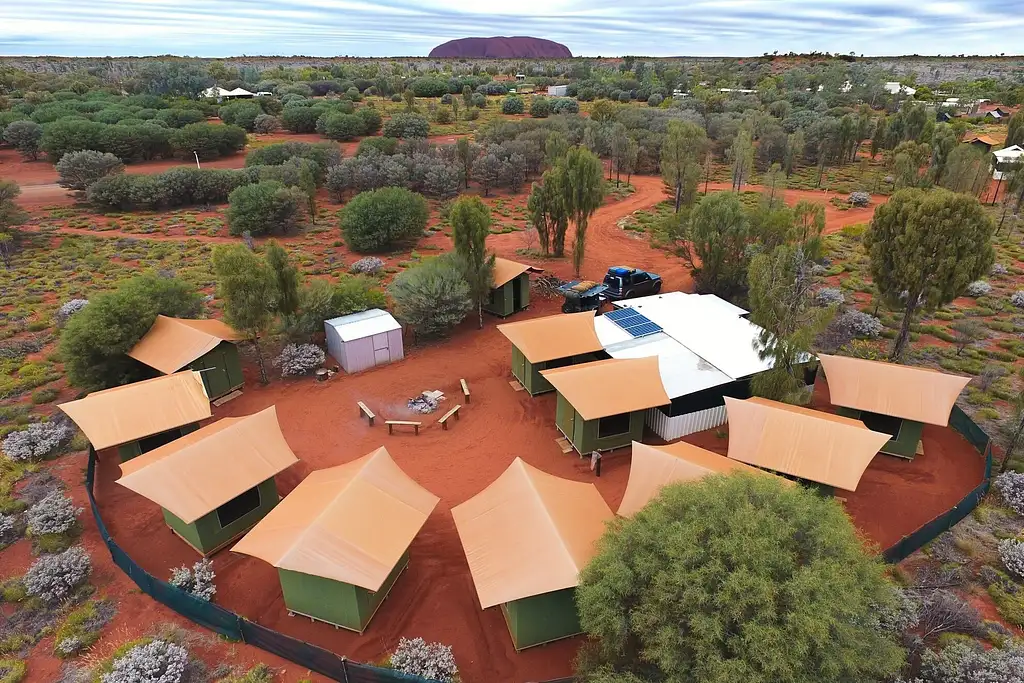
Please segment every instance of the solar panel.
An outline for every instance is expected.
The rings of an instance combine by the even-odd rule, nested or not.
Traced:
[[[629,327],[625,331],[635,338],[656,334],[662,331],[662,328],[653,322],[648,321]]]
[[[613,322],[633,338],[637,338],[661,332],[664,331],[660,326],[654,323],[644,315],[634,309],[622,308],[605,314],[605,317]]]
[[[633,309],[627,308],[623,308],[608,312],[604,317],[618,324],[632,318],[639,317],[643,318],[644,316]]]

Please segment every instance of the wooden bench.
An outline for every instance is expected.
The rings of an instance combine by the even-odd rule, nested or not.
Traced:
[[[422,422],[414,421],[386,420],[385,423],[388,427],[389,435],[393,433],[393,428],[395,425],[404,426],[413,426],[416,435],[417,435]]]
[[[447,421],[450,417],[454,416],[456,420],[460,420],[459,413],[461,405],[456,405],[452,408],[438,420],[438,424],[441,424],[443,430],[448,430]]]
[[[359,414],[367,417],[370,426],[372,427],[374,423],[375,415],[362,401],[358,401],[357,405],[359,409]]]
[[[470,395],[470,391],[468,387],[467,383],[465,379],[460,379],[461,387],[464,394],[465,401],[467,404],[471,402]]]

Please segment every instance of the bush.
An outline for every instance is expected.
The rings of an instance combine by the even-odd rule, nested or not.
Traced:
[[[453,683],[458,680],[458,672],[452,648],[439,643],[427,643],[421,638],[407,639],[403,637],[389,659],[389,663],[392,668],[403,673],[424,678],[442,683]]]
[[[1024,308],[1024,290],[1018,290],[1011,295],[1010,300],[1011,304],[1016,307],[1020,308]]]
[[[1007,504],[1019,514],[1024,515],[1024,472],[1007,471],[995,477],[993,483],[996,489]]]
[[[48,422],[33,423],[21,430],[13,431],[6,435],[2,443],[2,450],[10,459],[23,462],[40,459],[52,455],[68,443],[74,435],[74,429],[64,420],[56,419]]]
[[[357,194],[345,207],[342,214],[341,230],[350,249],[357,252],[371,252],[389,248],[398,243],[418,239],[425,229],[429,213],[427,202],[422,196],[404,188],[386,187]]]
[[[383,133],[385,137],[400,138],[426,138],[429,134],[429,121],[425,116],[414,113],[396,113],[383,125]]]
[[[0,659],[0,683],[20,683],[26,674],[27,666],[25,662],[17,659]]]
[[[239,126],[204,123],[193,123],[172,132],[167,140],[175,157],[182,159],[190,159],[197,153],[200,160],[216,159],[242,150],[246,143],[246,131]]]
[[[982,280],[978,280],[968,284],[965,290],[965,295],[972,297],[979,297],[984,296],[990,293],[993,287],[987,282]]]
[[[388,290],[395,304],[395,312],[398,318],[415,330],[416,334],[425,337],[433,337],[446,334],[463,320],[472,308],[470,289],[459,266],[449,254],[433,258],[398,274],[393,281]]]
[[[229,208],[227,214],[229,233],[236,236],[248,231],[253,236],[290,233],[296,229],[301,211],[307,200],[301,191],[293,187],[289,188],[276,181],[265,181],[249,185],[244,185],[233,190],[229,196]]]
[[[854,207],[866,207],[870,205],[871,198],[869,193],[861,191],[857,191],[850,194],[848,201],[849,204]]]
[[[515,95],[509,95],[502,100],[502,114],[513,115],[524,114],[525,106],[523,99]]]
[[[286,320],[286,330],[291,338],[297,340],[307,340],[323,333],[325,320],[374,308],[383,308],[386,304],[386,297],[377,287],[377,283],[368,277],[358,276],[342,276],[336,285],[322,279],[311,280],[300,292],[299,315]]]
[[[859,311],[854,310],[844,313],[840,318],[841,324],[849,328],[856,338],[877,338],[881,333],[884,327],[878,318],[869,314]]]
[[[579,112],[579,104],[574,98],[558,98],[553,101],[552,106],[552,114],[575,114]]]
[[[1024,541],[1015,539],[1004,539],[999,544],[998,548],[1000,559],[1009,572],[1019,579],[1024,579]]]
[[[664,100],[663,96],[657,93],[653,93],[648,97],[647,102],[649,107],[658,107],[662,104]]]
[[[841,304],[844,302],[844,296],[842,290],[838,288],[830,288],[826,287],[818,290],[815,294],[815,299],[816,303],[823,306],[827,306]]]
[[[323,365],[326,359],[324,351],[319,347],[313,344],[287,344],[273,364],[281,369],[281,373],[284,377],[307,375],[312,373]]]
[[[91,571],[91,561],[83,546],[74,546],[58,554],[42,555],[30,566],[23,579],[28,594],[39,598],[48,603],[56,603],[62,601],[87,579]]]
[[[355,113],[362,119],[363,125],[364,135],[376,135],[380,130],[382,126],[383,118],[381,114],[374,108],[368,106],[364,106],[357,109]]]
[[[26,159],[36,159],[40,150],[40,143],[43,133],[43,128],[38,123],[31,121],[15,121],[4,127],[0,126],[2,133],[2,139],[12,146]]]
[[[482,93],[474,93],[471,97],[471,102],[473,106],[479,109],[484,109],[487,105],[487,100],[486,96]]]
[[[1009,273],[1007,266],[1001,263],[994,263],[990,270],[990,275],[995,276],[1000,276],[1005,275]]]
[[[219,118],[226,124],[235,125],[242,128],[247,131],[253,131],[255,126],[255,121],[259,116],[264,115],[263,108],[255,101],[250,100],[246,101],[237,101],[221,106],[218,113]]]
[[[184,565],[173,569],[169,580],[170,584],[207,602],[211,601],[217,590],[214,583],[216,578],[211,559],[205,557],[190,567]]]
[[[297,157],[315,162],[318,168],[318,181],[322,181],[330,167],[337,165],[342,159],[341,151],[336,144],[325,142],[318,143],[296,142],[285,142],[268,145],[251,151],[246,155],[245,164],[247,168],[255,166],[275,166],[282,165]]]
[[[337,113],[329,113],[324,115],[322,128],[319,132],[326,137],[333,140],[350,140],[365,134],[365,125],[362,117],[355,114]]]
[[[124,654],[113,661],[110,672],[102,674],[102,683],[182,683],[189,660],[188,651],[179,645],[160,640],[153,640],[133,647]]]
[[[55,314],[55,321],[58,328],[62,328],[73,315],[83,309],[89,303],[87,299],[73,299],[62,304]]]
[[[1017,643],[1005,648],[994,648],[986,650],[977,642],[970,643],[959,640],[937,652],[927,649],[921,658],[920,679],[924,683],[1024,683],[1024,651]]]
[[[82,512],[84,508],[76,508],[72,500],[60,491],[54,491],[30,507],[27,512],[27,530],[34,536],[45,534],[62,534],[73,528],[77,522],[78,515]]]
[[[384,261],[377,257],[362,257],[350,266],[349,271],[354,274],[359,274],[374,275],[380,271],[384,266]]]
[[[395,154],[398,150],[400,141],[396,138],[385,137],[380,136],[366,138],[360,141],[356,153],[357,157],[378,152],[383,155],[389,156]]]
[[[281,127],[281,122],[279,118],[275,116],[267,114],[261,114],[254,119],[253,132],[260,134],[268,134],[278,131]]]
[[[91,185],[100,179],[110,175],[123,173],[124,165],[118,157],[112,154],[90,150],[66,153],[57,163],[56,168],[59,177],[58,184],[68,189],[84,192]]]
[[[530,112],[530,116],[534,118],[547,118],[552,112],[552,104],[547,97],[540,96],[536,96],[531,100]]]

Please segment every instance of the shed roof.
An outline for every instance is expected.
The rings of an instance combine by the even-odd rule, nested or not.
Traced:
[[[275,406],[245,417],[224,418],[176,440],[121,464],[121,476],[118,483],[165,508],[186,523],[191,523],[239,495],[281,472],[297,460],[284,438],[277,420]]]
[[[129,356],[165,374],[176,372],[210,351],[223,341],[238,341],[244,337],[223,322],[215,319],[181,319],[158,315],[151,328],[141,340],[128,352]]]
[[[757,398],[742,400],[726,397],[725,401],[729,422],[728,456],[748,464],[854,492],[864,472],[876,454],[891,437],[887,434],[869,430],[859,421],[827,413]]]
[[[949,416],[958,396],[970,381],[969,377],[948,374],[930,369],[848,357],[821,354],[819,357],[828,382],[831,403],[834,405],[942,426],[948,425]]]
[[[413,540],[440,499],[420,486],[394,463],[386,448],[381,447],[369,454],[346,464],[312,472],[231,550],[262,559],[276,567],[348,583],[373,591],[379,590]]]
[[[500,287],[506,284],[522,274],[532,269],[532,267],[528,265],[505,259],[499,257],[495,257],[493,273],[494,281],[494,288]]]
[[[633,441],[628,483],[617,513],[620,516],[632,516],[658,495],[663,487],[673,483],[695,481],[711,474],[720,473],[726,474],[737,471],[754,472],[767,475],[767,472],[682,441],[663,446],[651,446]]]
[[[596,542],[604,531],[606,522],[613,518],[612,512],[593,484],[569,481],[546,473],[517,458],[501,476],[477,495],[451,510],[466,556],[482,608],[576,586],[579,572],[594,555]]]
[[[594,322],[594,311],[587,311],[579,313],[562,314],[498,325],[498,330],[511,341],[531,363],[536,363],[600,351],[603,347],[595,331]]]
[[[379,309],[371,309],[364,311],[328,320],[324,323],[334,328],[343,342],[350,341],[401,329],[401,325],[397,321],[389,312]]]
[[[1019,145],[1013,145],[1009,147],[992,152],[1000,162],[1019,159],[1024,155],[1024,149]]]
[[[659,369],[659,358],[655,356],[635,359],[611,359],[541,371],[541,373],[572,406],[585,421],[670,404],[671,400],[664,388]]]
[[[184,371],[92,393],[81,399],[60,404],[59,408],[70,417],[85,434],[95,449],[99,450],[127,443],[211,417],[211,408],[199,372]]]

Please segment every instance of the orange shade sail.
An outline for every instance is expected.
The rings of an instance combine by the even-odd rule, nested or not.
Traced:
[[[272,477],[298,461],[284,438],[277,420],[276,409],[272,406],[252,415],[222,419],[176,440],[121,464],[121,476],[118,483],[165,508],[186,523],[191,523],[239,495]]]
[[[611,359],[541,371],[541,373],[572,406],[585,421],[670,404],[671,400],[664,388],[659,369],[659,358],[655,356],[631,359]]]
[[[536,363],[595,352],[603,349],[594,327],[594,310],[579,313],[565,314],[549,316],[499,325],[498,329],[532,363]]]
[[[606,522],[613,518],[612,512],[593,484],[574,482],[545,473],[517,458],[501,476],[479,494],[451,510],[467,559],[482,608],[577,586],[579,572],[594,555],[596,542],[604,532]]]
[[[57,406],[73,420],[86,436],[95,449],[99,450],[132,442],[149,436],[197,422],[211,417],[211,408],[199,373],[186,371],[92,393],[81,399],[61,404]]]
[[[930,369],[856,358],[820,354],[819,358],[828,382],[831,404],[838,406],[942,426],[948,425],[950,414],[959,395],[970,381],[970,377],[949,374]]]
[[[520,275],[531,270],[531,266],[495,256],[495,261],[493,271],[494,282],[493,287],[498,288],[511,281]]]
[[[130,357],[166,374],[175,372],[209,352],[223,341],[238,341],[244,337],[222,321],[211,319],[198,320],[173,318],[159,315],[147,334],[127,353]]]
[[[729,426],[728,457],[748,464],[849,491],[855,491],[864,472],[876,454],[891,439],[890,435],[869,430],[859,421],[823,412],[757,398],[743,400],[725,397]]]
[[[311,473],[239,542],[231,551],[257,557],[276,567],[348,583],[373,591],[380,589],[440,499],[420,486],[399,468],[384,447],[352,462]]]

